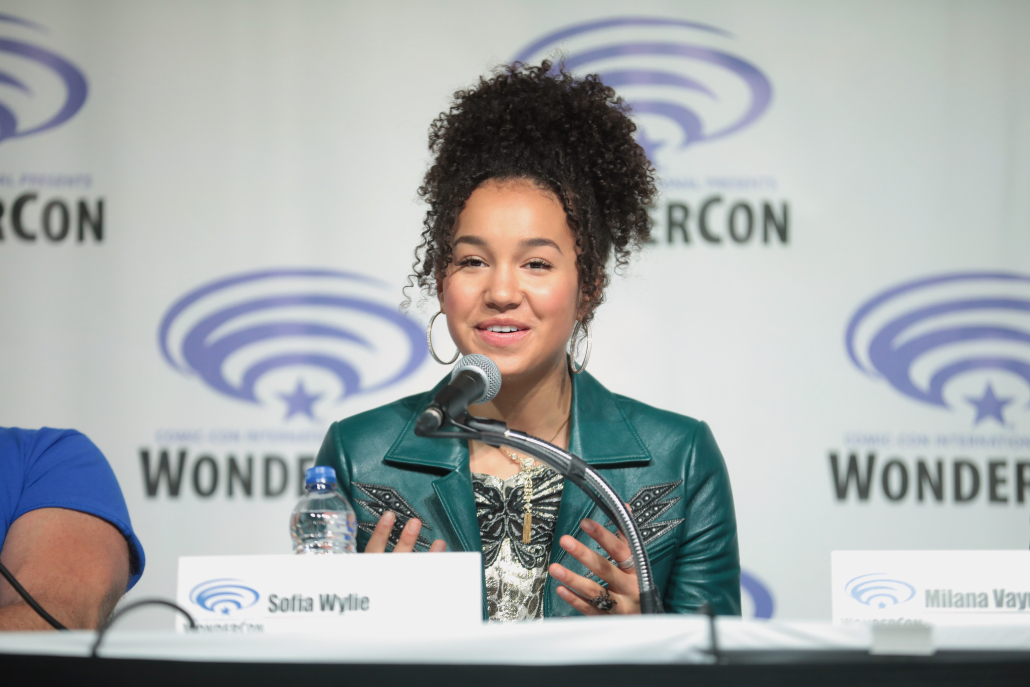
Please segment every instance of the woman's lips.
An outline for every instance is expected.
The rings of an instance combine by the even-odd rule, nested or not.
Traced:
[[[500,332],[492,331],[486,328],[476,328],[477,334],[482,341],[488,345],[496,347],[504,347],[518,342],[525,338],[531,331],[527,328],[521,328],[513,332]]]

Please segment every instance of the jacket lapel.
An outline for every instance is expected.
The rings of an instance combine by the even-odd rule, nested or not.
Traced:
[[[613,394],[586,372],[573,375],[573,390],[569,450],[595,468],[614,467],[618,465],[648,465],[651,455],[617,404]],[[561,564],[569,555],[559,544],[560,535],[565,534],[581,539],[580,522],[591,514],[596,506],[583,491],[571,483],[565,482],[550,560]],[[553,580],[549,580],[549,587],[553,585]]]
[[[447,472],[431,483],[438,502],[432,509],[435,513],[443,515],[450,530],[455,534],[457,541],[448,541],[448,550],[482,551],[481,541],[468,463],[468,445],[465,439],[422,438],[414,435],[414,426],[419,414],[449,379],[449,375],[420,398],[404,428],[384,457],[385,463],[420,469],[429,468]]]

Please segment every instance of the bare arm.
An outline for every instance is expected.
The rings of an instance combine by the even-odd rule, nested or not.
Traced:
[[[23,586],[49,614],[70,629],[93,629],[107,617],[125,591],[130,573],[128,544],[120,531],[105,520],[82,512],[58,508],[45,508],[28,512],[17,519],[9,529],[0,554],[0,560]],[[29,607],[6,581],[0,578],[0,630],[45,630],[51,627]]]

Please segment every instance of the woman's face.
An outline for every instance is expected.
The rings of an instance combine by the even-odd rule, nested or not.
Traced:
[[[487,181],[472,193],[458,219],[453,239],[453,261],[445,273],[440,298],[451,336],[462,354],[479,353],[493,359],[503,376],[543,373],[565,364],[565,347],[575,324],[579,302],[577,259],[575,241],[558,198],[528,180]]]

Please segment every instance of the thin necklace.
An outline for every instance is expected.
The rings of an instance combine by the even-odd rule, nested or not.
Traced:
[[[524,544],[530,544],[532,535],[532,516],[531,505],[533,493],[533,482],[529,471],[533,466],[533,458],[526,456],[521,456],[502,447],[498,447],[507,457],[520,464],[520,475],[523,488],[524,511],[523,532],[522,540]],[[569,422],[571,417],[571,410],[569,414],[547,443],[552,443]]]

